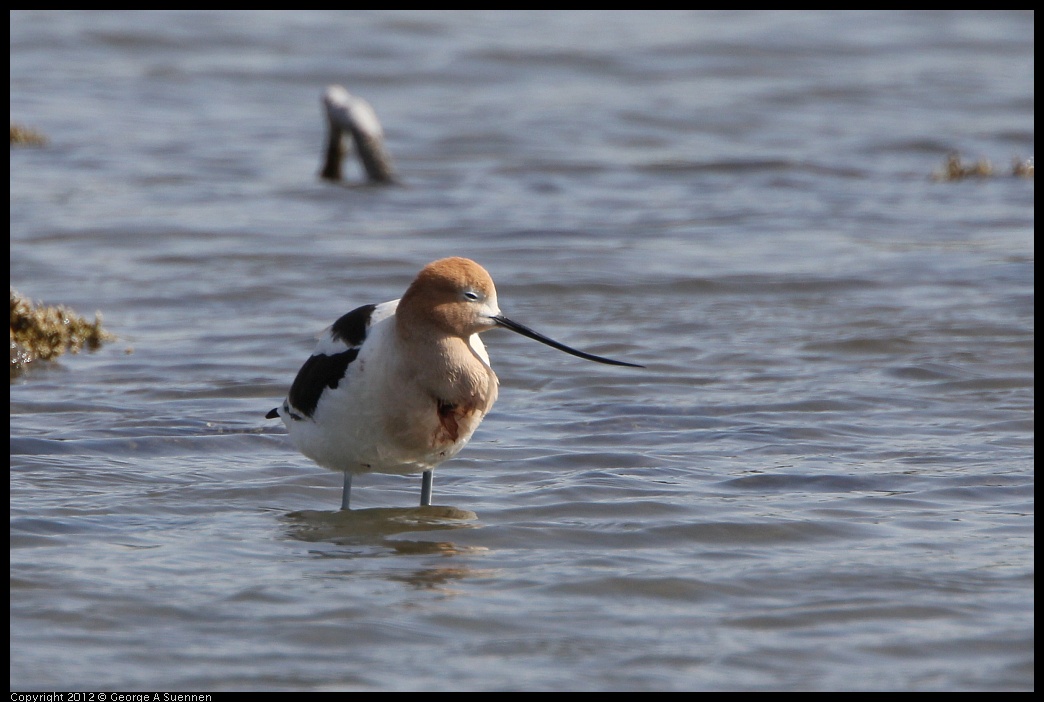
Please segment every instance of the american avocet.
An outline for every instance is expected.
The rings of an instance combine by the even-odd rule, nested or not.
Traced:
[[[342,180],[342,160],[345,149],[343,137],[345,131],[350,133],[362,164],[370,181],[374,183],[394,183],[396,179],[391,158],[384,146],[383,130],[372,107],[364,100],[352,95],[344,88],[338,85],[331,85],[324,92],[323,99],[328,125],[328,137],[321,177],[330,180]]]
[[[342,316],[328,330],[297,375],[283,404],[267,413],[267,418],[281,417],[296,448],[321,466],[345,474],[341,509],[348,509],[352,476],[359,473],[422,473],[421,505],[430,505],[432,472],[437,465],[455,456],[467,443],[498,396],[498,382],[479,334],[495,327],[503,327],[573,355],[609,365],[641,367],[572,349],[501,315],[493,282],[486,270],[472,260],[456,257],[439,260],[425,266],[399,300],[362,306]]]

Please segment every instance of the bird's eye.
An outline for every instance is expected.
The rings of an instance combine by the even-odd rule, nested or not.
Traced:
[[[479,293],[472,291],[468,290],[463,293],[465,299],[472,301],[476,301],[480,299]]]

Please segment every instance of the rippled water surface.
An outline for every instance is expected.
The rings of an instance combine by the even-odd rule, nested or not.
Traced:
[[[1022,12],[146,12],[11,12],[11,119],[47,135],[45,147],[11,149],[11,281],[24,296],[102,316],[118,342],[33,369],[11,382],[11,689],[104,690],[687,690],[764,689],[1029,690],[1033,688],[1034,180],[1009,176],[1011,162],[1034,151],[1034,14]],[[484,336],[502,385],[499,402],[461,455],[436,471],[434,507],[417,508],[420,478],[376,475],[356,479],[351,513],[339,513],[340,479],[296,453],[266,412],[280,401],[319,331],[353,306],[396,298],[424,263],[452,254],[473,257],[494,275],[504,313],[573,346],[647,365],[645,371],[594,365],[498,330]],[[318,97],[327,84],[341,83],[377,109],[404,184],[388,188],[362,186],[356,164],[340,186],[317,179],[324,129]],[[950,153],[993,162],[995,177],[933,180]]]

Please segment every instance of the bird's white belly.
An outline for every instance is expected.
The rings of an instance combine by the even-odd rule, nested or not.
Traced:
[[[436,400],[419,388],[399,383],[376,382],[374,374],[366,375],[372,369],[361,366],[359,373],[349,373],[336,388],[326,388],[311,418],[290,421],[290,436],[299,450],[318,464],[331,470],[352,472],[411,473],[428,470],[459,453],[468,442],[489,407],[462,408],[455,413],[444,411],[441,418]],[[398,377],[386,374],[384,378]]]

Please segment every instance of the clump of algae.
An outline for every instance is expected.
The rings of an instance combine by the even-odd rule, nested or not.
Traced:
[[[10,142],[11,146],[42,146],[48,142],[46,138],[41,132],[14,123],[10,123]]]
[[[1034,178],[1034,158],[1024,159],[1015,157],[1013,160],[1012,174],[1017,177]]]
[[[988,160],[982,159],[970,164],[963,162],[959,154],[949,154],[942,170],[933,173],[933,178],[938,181],[955,181],[973,177],[982,178],[991,177],[994,173],[993,166]]]
[[[996,171],[990,161],[982,159],[972,163],[967,163],[962,160],[959,154],[954,153],[949,155],[942,169],[931,174],[935,181],[956,181],[968,178],[987,178],[997,175],[1003,175]],[[1024,159],[1016,157],[1013,161],[1011,175],[1015,177],[1034,179],[1034,158]]]
[[[12,380],[18,376],[31,364],[39,360],[51,360],[66,352],[76,353],[85,347],[91,350],[97,349],[103,343],[116,338],[102,328],[100,315],[96,314],[93,323],[62,306],[35,305],[11,288],[10,345],[10,371]]]

